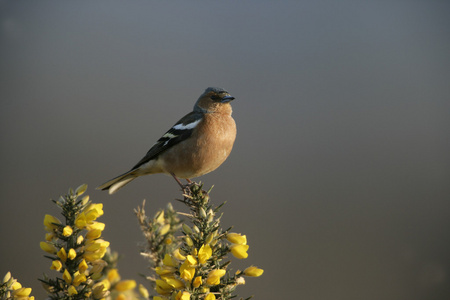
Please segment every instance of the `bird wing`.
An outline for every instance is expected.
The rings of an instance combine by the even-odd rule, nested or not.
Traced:
[[[193,111],[182,118],[155,143],[147,153],[131,170],[137,169],[142,165],[155,158],[160,154],[166,150],[183,141],[190,137],[194,129],[203,119],[204,114],[201,112]]]

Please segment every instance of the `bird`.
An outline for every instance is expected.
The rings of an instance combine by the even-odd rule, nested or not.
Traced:
[[[188,113],[177,122],[155,143],[141,160],[130,170],[100,185],[97,189],[107,190],[111,195],[138,177],[145,175],[161,173],[171,175],[183,189],[184,186],[178,178],[186,179],[189,184],[191,179],[204,175],[215,170],[228,158],[233,147],[237,132],[235,121],[232,116],[232,108],[230,102],[235,99],[224,88],[214,87],[208,87],[200,96],[195,103],[192,112]]]

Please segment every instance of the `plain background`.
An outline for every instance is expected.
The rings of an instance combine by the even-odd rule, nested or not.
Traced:
[[[233,260],[234,269],[256,264],[266,272],[237,289],[239,296],[255,295],[256,299],[379,300],[450,299],[450,2],[444,1],[4,1],[0,2],[0,179],[0,276],[9,271],[40,300],[46,296],[38,281],[43,272],[56,277],[38,245],[45,235],[42,223],[45,213],[58,215],[58,209],[49,201],[86,182],[92,201],[105,203],[105,215],[99,220],[108,224],[103,236],[123,257],[118,267],[123,278],[139,279],[138,273],[148,274],[147,262],[140,257],[138,245],[143,239],[132,211],[146,198],[149,215],[171,202],[180,210],[184,207],[172,200],[180,196],[177,185],[169,176],[157,175],[140,178],[112,196],[93,188],[132,167],[164,132],[191,109],[198,96],[209,86],[224,87],[237,99],[232,103],[239,133],[231,156],[218,170],[201,178],[207,187],[215,185],[211,196],[216,205],[225,201],[223,225],[248,236],[250,257],[244,261]]]

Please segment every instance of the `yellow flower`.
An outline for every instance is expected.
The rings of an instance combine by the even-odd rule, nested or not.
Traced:
[[[193,265],[197,264],[197,261],[194,256],[190,255],[188,255],[186,259],[186,262],[187,260],[188,264]]]
[[[115,268],[111,269],[110,269],[107,274],[107,279],[113,284],[119,281],[120,281],[121,278],[117,269]]]
[[[127,298],[124,294],[120,293],[115,299],[116,300],[126,300]]]
[[[52,264],[50,268],[51,269],[58,271],[60,271],[62,267],[62,265],[61,261],[57,260],[53,260],[55,261],[52,261]]]
[[[191,282],[195,274],[195,268],[190,265],[187,259],[181,266],[180,269],[180,277],[189,282]]]
[[[230,247],[231,252],[236,258],[241,259],[247,258],[248,256],[247,250],[249,249],[249,245],[245,245],[235,244]]]
[[[78,268],[80,272],[80,273],[84,273],[88,268],[88,266],[85,260],[83,259],[78,266]]]
[[[179,248],[177,248],[173,253],[173,257],[174,257],[179,260],[185,260],[186,258],[187,257],[182,254],[181,253]]]
[[[179,291],[176,296],[175,299],[178,300],[190,300],[190,293],[186,291]]]
[[[186,236],[185,239],[186,244],[190,247],[194,246],[193,245],[193,242],[191,238],[188,236]]]
[[[107,251],[103,252],[98,251],[96,252],[85,252],[83,255],[84,259],[89,262],[93,262],[102,258],[106,252]]]
[[[264,270],[258,268],[254,266],[251,266],[244,270],[244,275],[246,275],[252,277],[258,277],[262,275],[264,271]]]
[[[100,237],[102,233],[102,231],[98,229],[91,229],[93,230],[89,230],[86,234],[86,239],[95,239],[100,238]]]
[[[87,279],[85,275],[83,274],[79,274],[77,275],[76,275],[73,281],[73,285],[75,286],[79,286],[81,283],[86,281]]]
[[[116,284],[115,289],[118,291],[122,292],[134,289],[136,287],[136,283],[135,280],[123,280]]]
[[[53,254],[55,254],[57,250],[53,245],[47,242],[40,242],[40,245],[41,249],[48,253]]]
[[[86,261],[92,262],[102,258],[105,254],[108,246],[109,247],[110,243],[101,239],[97,239],[99,240],[90,241],[89,243],[86,243],[86,248],[84,253],[83,256]]]
[[[84,211],[85,213],[87,222],[93,221],[99,217],[103,215],[103,204],[101,203],[96,204],[92,203],[86,207]]]
[[[138,288],[140,295],[147,299],[148,297],[149,299],[149,293],[147,289],[141,284],[140,283]]]
[[[110,290],[111,286],[111,282],[110,284],[109,280],[105,279],[100,282],[103,284],[105,290]]]
[[[159,233],[160,235],[164,235],[168,233],[170,229],[170,224],[166,224],[160,228]]]
[[[71,235],[72,235],[73,231],[73,229],[69,226],[65,226],[63,230],[63,236],[68,237]]]
[[[76,251],[72,248],[71,248],[68,253],[68,256],[67,257],[71,260],[75,259],[76,257]]]
[[[87,226],[87,222],[85,213],[83,212],[82,212],[76,217],[75,222],[75,224],[79,229],[83,229]]]
[[[66,262],[67,258],[67,254],[64,248],[62,248],[58,251],[57,256],[62,260],[60,261]]]
[[[63,274],[63,278],[67,284],[71,284],[72,282],[72,277],[66,268]]]
[[[220,278],[224,276],[226,273],[226,271],[222,269],[218,269],[211,271],[208,275],[206,282],[209,285],[216,285],[220,283]]]
[[[72,284],[70,287],[69,285],[68,291],[68,295],[70,296],[78,294],[77,290],[76,289]]]
[[[168,284],[175,289],[180,289],[184,287],[184,283],[181,281],[177,279],[173,278],[165,278],[166,283]]]
[[[203,299],[206,300],[216,300],[216,298],[214,294],[210,293]]]
[[[202,277],[200,276],[196,276],[193,282],[193,284],[194,288],[198,288],[202,283]]]
[[[168,254],[165,254],[163,261],[163,264],[167,266],[174,267],[178,265],[178,263],[174,260],[172,256]]]
[[[235,233],[228,233],[226,237],[228,241],[229,241],[234,244],[242,245],[246,245],[247,244],[247,240],[246,235],[243,235]]]
[[[54,241],[52,240],[56,239],[56,235],[52,232],[48,232],[50,233],[46,233],[45,236],[45,240],[48,241]]]
[[[90,230],[99,230],[103,231],[105,228],[105,223],[94,221],[92,222],[91,222],[87,225],[87,229]]]
[[[210,246],[208,245],[202,245],[202,246],[199,251],[198,254],[199,261],[201,264],[205,264],[207,260],[211,257],[212,253],[212,250]]]
[[[11,288],[14,290],[16,290],[22,288],[22,286],[18,281],[14,281],[12,284]]]
[[[174,267],[167,266],[165,265],[160,266],[162,267],[157,267],[156,266],[155,271],[158,275],[162,275],[173,274],[176,270],[176,268]]]
[[[164,223],[164,212],[162,209],[161,211],[157,213],[157,216],[155,220],[156,222],[157,223],[161,225],[165,224]]]
[[[155,281],[156,285],[156,289],[158,293],[163,295],[168,294],[173,290],[172,286],[165,282],[165,281],[158,279]]]
[[[45,230],[50,232],[54,230],[58,229],[58,226],[54,224],[61,224],[61,221],[55,217],[54,217],[50,215],[46,214],[44,218],[44,222]]]
[[[12,292],[14,299],[18,298],[27,297],[29,296],[32,290],[31,288],[26,288],[20,287],[22,288],[17,289]]]

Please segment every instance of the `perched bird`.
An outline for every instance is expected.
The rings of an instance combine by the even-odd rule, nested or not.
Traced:
[[[216,87],[208,87],[196,102],[192,111],[182,118],[156,142],[142,159],[129,171],[101,185],[96,189],[107,190],[112,194],[136,178],[148,174],[163,173],[172,175],[177,182],[182,186],[178,178],[189,179],[201,176],[216,169],[224,162],[231,152],[236,136],[236,127],[235,122],[231,115],[233,110],[229,102],[236,99],[223,89]]]

